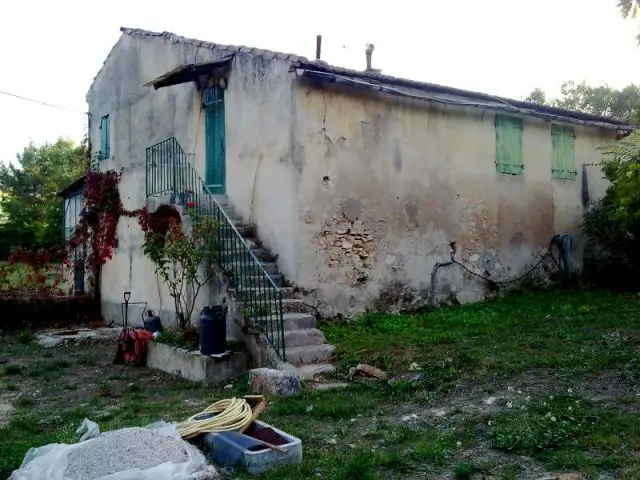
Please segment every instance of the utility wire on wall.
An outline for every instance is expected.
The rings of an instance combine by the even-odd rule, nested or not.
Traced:
[[[85,116],[86,112],[76,109],[71,108],[49,103],[34,99],[15,94],[8,92],[0,90],[0,94],[26,101],[45,106],[82,114]]]

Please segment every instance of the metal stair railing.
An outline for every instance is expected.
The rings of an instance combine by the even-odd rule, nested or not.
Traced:
[[[215,259],[225,275],[232,281],[237,296],[244,305],[244,315],[249,318],[251,325],[262,331],[281,359],[286,362],[282,292],[271,276],[267,272],[250,246],[237,229],[193,165],[194,155],[186,153],[174,137],[146,148],[146,170],[145,193],[147,198],[170,196],[170,203],[186,205],[190,202],[194,203],[193,207],[197,214],[213,217],[216,227],[216,238],[210,239]]]

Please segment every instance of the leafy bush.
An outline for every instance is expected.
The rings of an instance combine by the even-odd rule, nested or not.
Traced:
[[[176,347],[183,348],[190,350],[197,350],[199,346],[197,335],[195,338],[186,338],[183,330],[178,331],[166,329],[155,340],[159,343],[161,343]]]
[[[41,297],[43,296],[19,297],[9,297],[0,295],[0,311],[2,315],[0,322],[0,329],[19,331],[27,327],[32,329],[59,326],[67,327],[71,325],[86,324],[102,321],[99,299],[86,295]]]
[[[165,228],[158,231],[154,227],[151,216],[143,212],[147,218],[139,222],[145,234],[143,251],[154,264],[156,273],[162,280],[174,301],[175,312],[180,329],[188,329],[191,325],[191,318],[196,304],[196,300],[201,290],[213,277],[216,272],[215,266],[210,252],[214,245],[213,241],[216,231],[216,223],[210,215],[200,213],[195,202],[188,202],[185,209],[191,220],[190,231],[185,232],[179,216],[177,218],[169,216]]]
[[[62,294],[61,284],[63,272],[61,264],[50,264],[39,267],[35,267],[26,263],[18,262],[12,262],[0,265],[0,296],[7,297],[49,296]]]
[[[640,279],[635,275],[631,275],[640,265],[640,130],[614,145],[608,146],[602,149],[605,156],[602,166],[604,177],[611,182],[604,197],[587,211],[584,216],[583,230],[590,241],[585,251],[584,270],[586,279],[592,283],[609,287],[632,288],[640,286]]]
[[[4,371],[5,375],[16,375],[21,373],[22,369],[21,365],[15,364],[9,364],[5,366]]]

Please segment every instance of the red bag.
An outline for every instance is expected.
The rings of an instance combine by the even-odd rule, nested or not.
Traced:
[[[146,365],[147,345],[153,338],[153,334],[147,330],[141,329],[126,328],[122,330],[119,339],[118,349],[114,363],[141,366]]]

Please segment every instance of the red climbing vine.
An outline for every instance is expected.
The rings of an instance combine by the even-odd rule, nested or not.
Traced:
[[[83,202],[78,222],[70,239],[64,247],[57,246],[52,248],[33,251],[23,247],[14,248],[11,253],[8,265],[0,265],[0,297],[21,297],[30,296],[49,297],[62,294],[60,288],[64,274],[63,269],[54,267],[62,263],[71,268],[80,259],[84,260],[91,291],[95,297],[99,297],[99,287],[100,269],[113,255],[114,249],[118,246],[117,228],[120,217],[136,218],[144,232],[149,231],[149,214],[146,208],[131,210],[125,209],[122,203],[119,190],[121,173],[113,170],[99,171],[87,169]]]
[[[89,267],[89,279],[92,290],[97,294],[100,269],[113,255],[113,250],[118,246],[117,228],[120,217],[137,217],[141,226],[146,226],[148,219],[148,213],[146,208],[131,210],[124,209],[119,192],[121,173],[113,170],[101,171],[88,170],[86,177],[83,204],[79,219],[72,236],[68,243],[67,264],[71,264],[72,252],[83,245],[88,247],[87,263]]]

